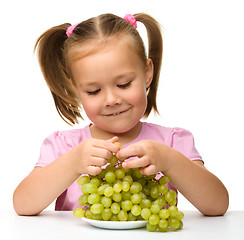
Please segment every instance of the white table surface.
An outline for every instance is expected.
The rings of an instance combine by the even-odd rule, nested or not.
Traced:
[[[132,239],[137,240],[147,239],[145,240],[163,239],[172,240],[170,239],[189,240],[193,239],[200,240],[218,239],[221,240],[244,240],[244,211],[228,211],[225,216],[215,217],[206,217],[195,211],[183,211],[185,215],[183,220],[184,226],[182,230],[163,233],[159,232],[149,232],[144,228],[128,230],[111,230],[96,228],[81,220],[73,217],[72,212],[65,212],[45,211],[37,216],[18,216],[14,211],[0,210],[0,239],[11,239],[15,240],[24,239],[33,239],[31,240],[41,239],[45,240],[66,239],[74,240],[79,239],[96,239],[101,240],[105,239],[128,240]]]

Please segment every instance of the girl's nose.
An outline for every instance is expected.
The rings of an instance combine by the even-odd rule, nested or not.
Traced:
[[[112,90],[108,90],[107,92],[106,90],[106,95],[105,100],[106,98],[105,102],[106,100],[106,106],[112,106],[117,105],[121,103],[121,98],[116,92]]]

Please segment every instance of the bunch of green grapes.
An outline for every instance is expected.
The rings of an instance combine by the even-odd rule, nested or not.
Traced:
[[[90,219],[108,221],[126,221],[147,220],[147,230],[152,232],[157,230],[164,232],[168,231],[168,229],[177,230],[181,229],[184,226],[182,221],[184,214],[176,208],[177,199],[177,195],[174,190],[168,189],[167,185],[170,181],[169,176],[163,176],[158,180],[154,179],[156,175],[146,176],[142,175],[139,168],[131,169],[124,169],[115,154],[109,161],[109,165],[97,176],[81,176],[76,182],[83,187],[81,187],[82,194],[79,199],[79,204],[81,207],[76,208],[72,214],[76,217],[81,218],[84,216]]]

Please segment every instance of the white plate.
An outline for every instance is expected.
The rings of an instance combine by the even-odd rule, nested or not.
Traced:
[[[147,223],[147,221],[106,221],[94,220],[83,217],[82,220],[86,222],[87,222],[93,226],[106,229],[132,229],[145,227]]]

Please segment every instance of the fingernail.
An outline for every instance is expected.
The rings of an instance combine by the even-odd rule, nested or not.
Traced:
[[[123,162],[122,165],[123,168],[127,168],[127,163],[125,162]]]

